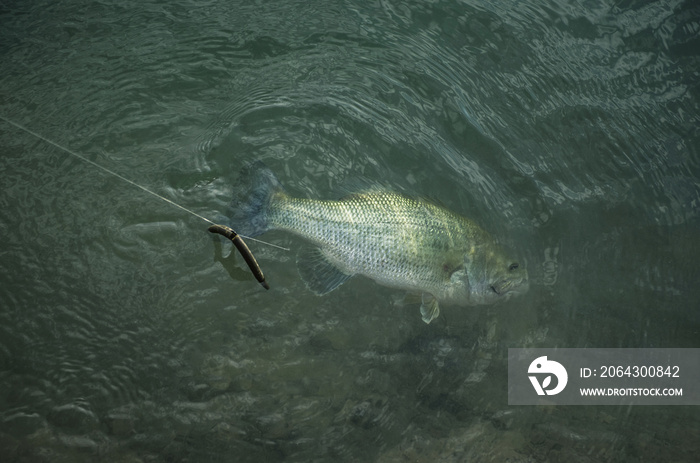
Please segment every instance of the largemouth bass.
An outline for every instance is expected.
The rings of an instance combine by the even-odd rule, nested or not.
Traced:
[[[353,275],[364,275],[385,286],[422,293],[420,311],[424,322],[429,323],[439,315],[439,303],[463,306],[490,304],[509,299],[513,295],[526,292],[528,288],[528,271],[501,248],[489,234],[471,220],[424,200],[411,198],[398,193],[372,188],[348,195],[338,201],[295,198],[287,195],[272,171],[257,163],[243,175],[251,184],[247,187],[247,202],[234,204],[232,222],[242,235],[253,237],[272,229],[289,231],[308,241],[315,246],[298,260],[300,273],[309,288],[317,294],[326,294],[342,284]]]

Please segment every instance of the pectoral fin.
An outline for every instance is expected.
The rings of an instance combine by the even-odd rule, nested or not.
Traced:
[[[438,317],[439,313],[439,305],[437,300],[432,294],[428,293],[422,293],[422,303],[420,309],[423,321],[428,324],[434,319]]]

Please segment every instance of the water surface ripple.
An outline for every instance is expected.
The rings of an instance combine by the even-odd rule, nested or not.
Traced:
[[[0,454],[9,461],[456,461],[637,461],[695,461],[699,415],[693,408],[514,408],[507,405],[507,347],[698,347],[700,194],[698,78],[700,70],[700,12],[691,0],[627,1],[300,1],[268,2],[163,0],[67,2],[0,2],[0,113],[208,218],[224,220],[244,164],[264,160],[292,195],[332,199],[360,178],[428,198],[475,220],[520,254],[533,279],[529,294],[497,307],[463,309],[446,307],[436,323],[423,325],[415,304],[397,304],[402,295],[358,277],[323,298],[311,295],[296,272],[296,253],[251,244],[273,290],[264,293],[228,246],[206,234],[206,223],[0,121],[0,232]],[[304,245],[287,234],[271,232],[264,239],[296,250]]]

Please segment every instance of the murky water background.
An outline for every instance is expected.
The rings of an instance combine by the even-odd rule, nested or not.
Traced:
[[[1,1],[0,6],[0,114],[29,128],[205,216],[223,220],[241,164],[263,159],[292,194],[326,199],[349,178],[380,179],[469,216],[519,251],[533,279],[529,294],[498,307],[464,309],[445,307],[439,319],[428,327],[420,319],[417,306],[394,304],[403,295],[359,277],[321,299],[310,294],[296,272],[295,253],[250,243],[273,288],[266,293],[224,243],[206,233],[207,224],[0,120],[0,160],[0,454],[3,461],[654,461],[695,461],[700,447],[700,413],[696,407],[508,407],[507,402],[507,347],[700,347],[700,202],[699,153],[700,11],[693,1],[555,2],[527,1],[226,2],[218,1]],[[295,249],[302,243],[286,234],[271,232],[264,239]]]

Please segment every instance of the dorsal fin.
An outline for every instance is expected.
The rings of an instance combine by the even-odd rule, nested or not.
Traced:
[[[355,195],[361,194],[376,193],[392,191],[392,189],[375,181],[359,176],[353,176],[344,180],[333,189],[332,197],[337,200],[346,199]]]

